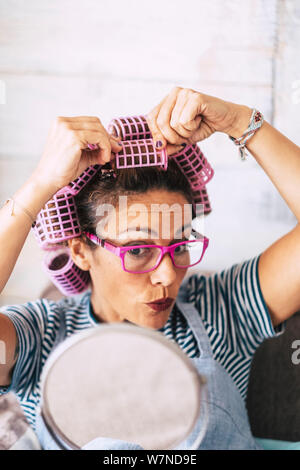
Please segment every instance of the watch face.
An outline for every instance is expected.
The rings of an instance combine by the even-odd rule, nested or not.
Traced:
[[[162,333],[130,324],[106,324],[99,325],[69,338],[52,353],[45,366],[42,381],[42,413],[46,424],[57,437],[59,441],[74,449],[81,448],[97,438],[109,438],[136,444],[144,449],[170,449],[175,447],[191,433],[199,416],[201,398],[205,387],[204,382],[191,361],[176,344],[166,339]]]

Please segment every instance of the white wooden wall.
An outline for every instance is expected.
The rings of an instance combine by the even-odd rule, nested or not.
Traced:
[[[299,51],[300,41],[300,0],[153,0],[149,2],[142,0],[0,0],[0,74],[1,86],[0,101],[5,86],[5,103],[0,105],[0,202],[10,196],[28,177],[40,158],[49,126],[55,116],[97,115],[106,125],[112,117],[147,112],[176,85],[188,87],[229,100],[255,107],[262,111],[267,119],[299,145],[300,77]],[[239,160],[237,150],[228,137],[218,133],[202,144],[202,148],[215,170],[215,177],[207,186],[214,211],[205,219],[205,231],[211,240],[202,269],[220,269],[258,254],[278,238],[293,228],[297,221],[264,173],[251,156],[246,163]],[[1,296],[0,305],[36,299],[48,281],[41,267],[42,254],[30,234],[11,278]]]

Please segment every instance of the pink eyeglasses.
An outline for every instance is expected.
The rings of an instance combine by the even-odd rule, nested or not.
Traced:
[[[122,266],[123,270],[130,273],[146,273],[154,270],[158,267],[166,253],[170,254],[174,266],[178,268],[185,269],[200,263],[209,244],[209,239],[197,232],[193,231],[193,235],[195,236],[196,240],[188,240],[176,243],[169,246],[153,245],[142,245],[116,246],[103,239],[98,238],[96,235],[88,232],[83,232],[91,241],[113,253],[121,258]],[[190,259],[194,259],[193,263]]]

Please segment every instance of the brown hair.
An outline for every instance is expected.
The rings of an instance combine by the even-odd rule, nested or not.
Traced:
[[[136,194],[141,194],[153,189],[163,189],[172,192],[176,192],[182,194],[191,205],[193,201],[193,196],[189,182],[173,160],[169,158],[168,169],[165,171],[158,167],[134,168],[114,170],[115,176],[108,176],[112,174],[109,170],[110,164],[104,166],[92,179],[80,192],[75,198],[79,221],[82,232],[86,231],[94,233],[99,219],[96,214],[97,207],[101,204],[111,204],[116,206],[120,195],[132,196]],[[84,238],[85,243],[92,249],[98,246],[85,237]]]

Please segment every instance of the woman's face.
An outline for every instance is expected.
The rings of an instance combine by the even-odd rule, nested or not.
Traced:
[[[166,254],[157,268],[150,272],[140,274],[130,273],[123,270],[120,258],[104,248],[98,246],[94,251],[86,247],[84,255],[88,261],[92,284],[92,290],[91,301],[95,315],[102,321],[111,322],[121,322],[125,320],[138,325],[155,329],[163,327],[167,320],[174,305],[178,290],[186,273],[187,269],[176,268],[173,264],[170,255]],[[188,202],[182,194],[163,190],[152,190],[146,193],[127,198],[127,204],[119,204],[114,215],[109,217],[105,226],[105,240],[116,246],[124,246],[142,244],[161,245],[166,246],[187,239],[191,229],[191,214],[186,211]],[[167,297],[174,299],[169,307],[161,311],[154,310],[148,303]],[[97,235],[101,236],[98,224]],[[143,204],[134,208],[133,204]]]

